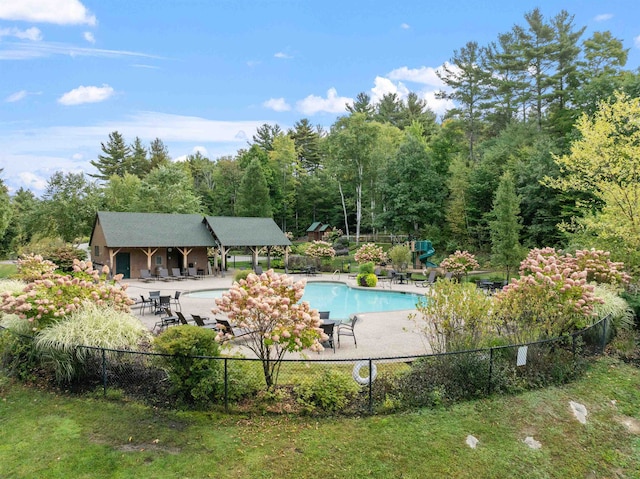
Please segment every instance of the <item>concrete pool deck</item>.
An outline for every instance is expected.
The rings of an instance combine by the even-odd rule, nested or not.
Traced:
[[[430,354],[431,350],[425,335],[421,330],[423,323],[420,318],[410,319],[409,315],[416,310],[375,313],[365,313],[358,315],[360,320],[354,329],[359,344],[356,348],[352,337],[342,337],[340,348],[336,347],[335,355],[331,348],[319,353],[305,352],[308,359],[342,359],[373,358]],[[224,277],[207,276],[199,280],[189,279],[169,282],[159,281],[147,283],[134,279],[122,280],[128,284],[127,294],[139,301],[141,295],[148,297],[150,291],[160,291],[162,295],[174,295],[176,291],[181,291],[180,302],[183,312],[188,319],[192,313],[213,318],[211,311],[215,306],[214,299],[190,297],[189,292],[213,289],[227,289],[233,284],[233,272],[229,270]],[[296,280],[303,279],[310,281],[338,281],[355,287],[355,280],[345,275],[318,274],[314,276],[292,275]],[[423,295],[427,290],[412,283],[391,285],[387,283],[382,286],[377,286],[375,290],[384,291],[409,292]],[[144,315],[140,315],[140,308],[135,304],[131,311],[151,330],[159,318],[148,311]],[[234,341],[233,350],[251,358],[254,354],[243,346],[241,341]],[[290,354],[291,358],[300,356]]]

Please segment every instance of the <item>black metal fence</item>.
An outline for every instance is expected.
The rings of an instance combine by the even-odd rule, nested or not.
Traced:
[[[406,356],[354,359],[286,359],[282,361],[277,375],[278,388],[267,391],[262,362],[257,359],[231,357],[179,356],[140,351],[130,351],[78,346],[76,350],[80,370],[72,386],[82,390],[96,390],[113,399],[132,398],[161,407],[179,407],[220,408],[230,412],[250,411],[325,414],[376,414],[416,407],[434,406],[496,394],[509,394],[567,382],[579,376],[592,356],[603,353],[611,332],[610,318],[606,317],[587,329],[566,336],[529,343],[421,356]]]

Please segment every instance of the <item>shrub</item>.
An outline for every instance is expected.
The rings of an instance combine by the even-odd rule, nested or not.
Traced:
[[[491,308],[491,299],[472,283],[456,283],[449,281],[437,281],[430,289],[426,300],[420,301],[417,307],[426,323],[425,332],[435,352],[456,351],[480,347],[489,330],[489,319]]]
[[[565,255],[565,262],[576,271],[587,271],[587,281],[594,281],[598,283],[606,283],[614,285],[621,285],[628,284],[631,278],[624,270],[624,263],[620,262],[612,262],[610,259],[610,252],[592,248],[591,250],[579,250],[575,252],[575,256],[569,255]]]
[[[51,365],[59,382],[70,382],[81,377],[87,369],[87,364],[92,362],[99,352],[93,349],[77,347],[84,346],[99,348],[125,350],[136,350],[142,344],[148,343],[151,337],[150,333],[136,318],[129,314],[109,307],[99,306],[90,302],[84,302],[80,307],[65,319],[52,324],[38,332],[35,339],[35,346],[44,364]],[[113,356],[117,353],[107,352],[108,356]]]
[[[7,292],[11,294],[20,293],[25,289],[26,283],[20,280],[12,280],[7,279],[3,280],[0,280],[0,294]]]
[[[330,243],[323,241],[313,241],[306,249],[306,255],[315,258],[333,258],[335,255],[335,251]]]
[[[29,378],[34,370],[37,369],[39,363],[37,354],[34,347],[32,325],[27,319],[20,318],[16,315],[5,315],[0,322],[0,363],[0,367],[6,371],[9,375],[14,376],[22,380]]]
[[[634,312],[625,299],[618,295],[613,286],[609,286],[603,284],[595,287],[594,294],[604,302],[594,304],[594,320],[598,320],[610,314],[611,322],[615,331],[622,329],[632,329],[634,325]]]
[[[221,399],[224,394],[224,376],[222,359],[214,359],[198,358],[193,356],[219,357],[219,345],[216,341],[216,332],[212,330],[189,325],[169,328],[155,338],[153,345],[157,352],[167,355],[159,357],[159,363],[166,369],[172,386],[171,391],[183,403],[195,405],[205,405],[210,402]]]
[[[307,412],[312,412],[317,408],[326,412],[336,412],[344,409],[347,405],[356,395],[360,391],[360,387],[354,382],[350,375],[329,369],[324,369],[320,378],[316,377],[309,377],[302,380],[294,387],[294,391],[297,397],[297,401],[302,404]]]
[[[361,273],[356,276],[356,281],[358,285],[365,287],[374,287],[377,285],[378,279],[376,275],[372,273]]]
[[[53,262],[46,260],[40,255],[27,254],[22,256],[17,262],[17,277],[26,282],[31,282],[40,279],[48,278],[53,274],[57,267]]]
[[[397,269],[401,271],[405,269],[411,262],[411,252],[408,246],[402,245],[396,245],[388,251],[388,256],[392,263]]]
[[[440,263],[440,267],[446,271],[451,273],[456,276],[460,276],[465,275],[469,272],[479,268],[479,265],[474,255],[466,251],[457,250],[457,251],[446,258]]]
[[[355,261],[359,263],[366,263],[370,262],[375,263],[382,263],[386,261],[387,257],[385,253],[382,248],[377,246],[373,243],[366,243],[361,246],[355,254],[354,257]]]
[[[373,262],[367,262],[359,265],[359,273],[362,274],[373,274],[375,266]]]

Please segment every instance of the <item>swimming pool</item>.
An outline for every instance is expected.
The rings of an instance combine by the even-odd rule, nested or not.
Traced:
[[[418,294],[387,291],[383,291],[376,289],[367,289],[353,288],[343,283],[335,282],[307,282],[302,300],[309,302],[311,307],[322,311],[331,311],[331,319],[346,319],[352,313],[382,312],[415,309],[418,300],[424,296]],[[191,292],[189,296],[197,298],[220,298],[226,289]]]

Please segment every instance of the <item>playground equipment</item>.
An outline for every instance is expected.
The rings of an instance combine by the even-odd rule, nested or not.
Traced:
[[[438,265],[428,260],[436,253],[430,240],[421,240],[412,242],[412,251],[414,254],[414,264],[416,268],[421,267],[436,267]]]

